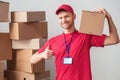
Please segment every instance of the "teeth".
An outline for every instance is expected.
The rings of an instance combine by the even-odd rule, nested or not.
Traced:
[[[68,24],[63,24],[66,25]]]

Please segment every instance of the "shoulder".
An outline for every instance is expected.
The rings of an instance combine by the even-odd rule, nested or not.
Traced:
[[[105,34],[99,35],[88,34],[84,33],[78,32],[78,36],[79,38],[83,38],[89,40],[104,40],[106,36]]]
[[[90,34],[82,33],[78,31],[77,34],[77,36],[82,37],[90,37],[91,35]]]
[[[81,36],[94,37],[105,37],[107,35],[104,34],[100,35],[96,35],[84,33],[79,32],[77,33]]]

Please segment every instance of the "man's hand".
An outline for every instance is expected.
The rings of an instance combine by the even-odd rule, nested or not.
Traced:
[[[107,10],[103,8],[101,9],[93,11],[99,13],[104,13],[106,18],[111,17],[109,13],[106,11]]]
[[[53,55],[53,51],[51,49],[50,51],[49,44],[48,46],[45,50],[41,55],[42,58],[47,59],[51,59]]]

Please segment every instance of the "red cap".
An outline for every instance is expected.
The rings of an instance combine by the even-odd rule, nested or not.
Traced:
[[[56,10],[56,14],[57,14],[61,11],[59,10],[63,10],[62,9],[69,12],[74,13],[74,12],[71,6],[67,4],[63,4]]]

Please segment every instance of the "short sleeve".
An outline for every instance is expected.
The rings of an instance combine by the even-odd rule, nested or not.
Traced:
[[[102,36],[93,35],[92,34],[90,39],[91,45],[91,46],[102,47],[104,47],[104,43],[106,36],[104,33]]]

